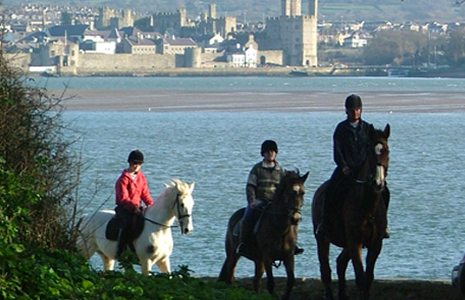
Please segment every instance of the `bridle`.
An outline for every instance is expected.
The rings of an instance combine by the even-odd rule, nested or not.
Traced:
[[[264,213],[266,213],[274,215],[286,215],[292,221],[293,218],[295,214],[297,214],[301,217],[302,213],[301,207],[297,207],[297,206],[292,207],[290,206],[286,207],[285,211],[276,211],[267,210],[266,208],[270,205],[273,200],[264,207],[263,208]],[[284,197],[289,197],[286,195],[284,195]],[[301,218],[302,217],[298,218],[301,219]]]
[[[177,217],[178,221],[179,221],[184,218],[188,218],[191,217],[191,214],[181,214],[181,206],[180,195],[181,194],[177,193],[176,198],[173,204],[172,209],[174,209],[176,205],[176,210],[178,218]],[[179,225],[168,225],[161,223],[158,222],[145,217],[145,213],[146,213],[144,210],[144,217],[143,219],[153,224],[158,225],[163,227],[172,228],[179,227]]]
[[[181,205],[180,198],[180,194],[178,193],[175,200],[173,204],[173,210],[176,205],[178,217],[178,220],[188,217],[186,218],[191,217],[191,214],[187,214],[181,215],[181,211],[180,207],[184,204]]]
[[[359,179],[352,177],[353,180],[358,184],[372,184],[378,191],[379,192],[383,191],[386,185],[386,179],[387,175],[388,167],[385,163],[381,162],[377,159],[375,166],[378,167],[382,167],[384,174],[383,179],[383,183],[379,189],[375,183],[376,179],[374,178],[374,174],[372,165],[370,162],[370,172],[366,179],[364,180]],[[374,145],[373,149],[374,148],[379,144],[383,145],[383,149],[384,147],[384,143],[378,140],[371,143],[370,144],[370,145]],[[369,154],[367,158],[368,162],[372,158],[373,154]],[[370,152],[374,150],[370,147],[367,153],[372,153]],[[381,155],[381,154],[382,153],[378,154],[375,153],[375,158],[376,158]]]

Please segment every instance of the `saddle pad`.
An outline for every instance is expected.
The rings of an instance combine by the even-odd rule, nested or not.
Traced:
[[[105,233],[105,237],[109,240],[116,241],[118,238],[119,231],[121,226],[121,222],[119,218],[115,217],[114,217],[108,222]]]

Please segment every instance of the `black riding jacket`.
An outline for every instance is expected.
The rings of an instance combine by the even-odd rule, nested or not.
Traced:
[[[369,138],[368,135],[369,123],[368,123],[360,119],[358,126],[354,128],[347,119],[339,123],[337,126],[333,136],[333,148],[334,160],[340,170],[345,166],[347,166],[356,173],[362,166],[366,158],[366,150]]]

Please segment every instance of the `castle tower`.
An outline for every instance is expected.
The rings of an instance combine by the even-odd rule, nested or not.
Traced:
[[[187,20],[187,12],[186,8],[181,8],[178,10],[179,14],[179,23],[180,27],[186,26]]]
[[[96,24],[96,28],[100,30],[102,30],[108,28],[110,25],[110,21],[114,16],[114,11],[108,7],[100,7],[99,10],[99,15]]]
[[[133,26],[134,24],[132,13],[132,10],[130,9],[124,9],[122,12],[122,18],[121,23],[123,24],[119,24],[118,28],[130,26]]]
[[[301,0],[282,0],[282,16],[300,16],[301,14]],[[308,0],[311,1],[313,0]]]
[[[46,6],[43,10],[42,15],[42,29],[46,29],[45,28],[47,24],[46,19],[46,13],[48,9]]]
[[[301,14],[301,0],[291,0],[291,16],[300,16]]]
[[[318,0],[309,0],[309,16],[317,18],[318,8]]]
[[[282,0],[281,2],[282,2],[281,4],[282,14],[280,15],[285,16],[289,16],[290,14],[290,0]]]
[[[262,50],[282,50],[283,54],[282,61],[284,65],[299,66],[317,66],[317,0],[309,0],[309,15],[302,15],[300,9],[301,0],[282,0],[282,9],[283,15],[278,18],[268,18],[265,29],[265,34],[258,37],[257,41]]]
[[[317,38],[318,34],[317,29],[318,5],[318,0],[309,0],[309,7],[310,25],[308,35],[308,42],[304,46],[305,50],[304,51],[304,65],[316,66],[318,64],[317,49]]]
[[[209,5],[209,16],[211,19],[215,19],[217,18],[216,13],[216,4],[213,3]]]

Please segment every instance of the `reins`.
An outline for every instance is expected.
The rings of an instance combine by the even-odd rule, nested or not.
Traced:
[[[179,195],[179,193],[178,193],[172,207],[173,210],[176,205],[178,216],[178,220],[192,216],[189,214],[181,215]],[[145,211],[144,213],[144,217],[143,219],[153,224],[168,228],[172,228],[179,227],[179,225],[168,225],[161,223],[158,222],[145,217]]]

